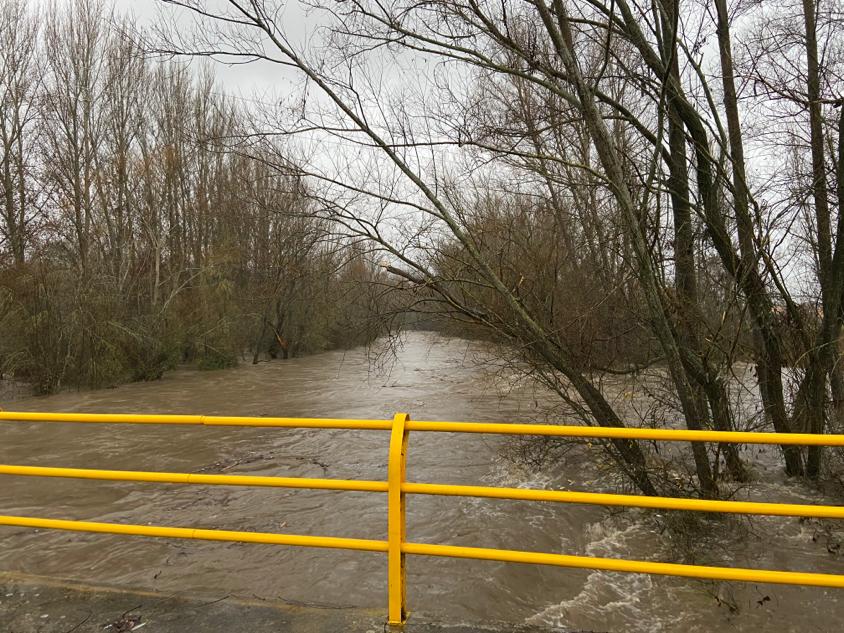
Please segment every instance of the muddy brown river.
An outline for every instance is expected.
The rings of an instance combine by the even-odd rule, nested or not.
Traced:
[[[537,421],[552,398],[505,374],[492,375],[482,362],[490,353],[480,344],[429,334],[409,334],[388,372],[361,349],[209,372],[178,370],[155,382],[0,403],[7,410],[172,413],[222,415],[389,418],[397,411],[408,411],[416,420]],[[599,631],[844,631],[844,590],[709,582],[490,562],[412,557],[408,558],[408,599],[412,611],[440,620],[528,622]],[[0,527],[0,569],[178,594],[256,598],[337,607],[386,607],[386,557],[375,553],[99,535]],[[312,477],[385,479],[389,433],[309,430],[0,423],[0,462],[8,464]],[[386,495],[377,494],[2,477],[0,514],[100,521],[386,539]],[[411,496],[408,509],[408,538],[413,541],[667,561],[677,556],[653,522],[637,511],[613,512],[595,507],[439,497]],[[410,481],[611,491],[591,464],[589,454],[574,452],[552,467],[533,472],[501,457],[507,440],[491,436],[412,433],[407,473]],[[698,547],[697,561],[708,564],[844,573],[840,532],[815,522],[763,516],[747,524],[739,540],[722,535]],[[809,489],[784,481],[776,468],[758,466],[756,479],[738,498],[836,504]]]

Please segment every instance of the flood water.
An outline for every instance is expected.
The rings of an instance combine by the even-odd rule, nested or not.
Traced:
[[[373,364],[365,349],[331,353],[213,372],[177,371],[156,382],[1,403],[8,410],[165,413],[199,413],[213,415],[391,418],[395,411],[408,411],[414,419],[524,422],[537,420],[553,398],[478,363],[489,355],[482,344],[418,333],[407,336],[388,372]],[[408,557],[408,599],[413,612],[443,621],[496,621],[541,623],[597,631],[840,631],[844,620],[844,590],[707,582],[491,562]],[[377,553],[97,535],[0,527],[0,569],[178,594],[255,598],[318,605],[386,608],[386,556]],[[386,480],[388,432],[151,426],[0,423],[0,463],[24,465]],[[386,535],[386,494],[43,479],[4,476],[0,496],[1,514],[129,523],[385,539]],[[408,499],[408,539],[413,541],[666,561],[677,555],[653,522],[637,511],[611,513],[598,507],[414,496]],[[533,472],[501,457],[507,439],[490,436],[413,433],[410,438],[409,481],[517,486],[600,491],[612,489],[591,465],[589,454],[573,452],[553,466]],[[844,573],[844,560],[838,553],[840,532],[791,518],[756,518],[743,538],[734,540],[723,535],[699,548],[698,563]],[[835,503],[807,489],[783,481],[776,469],[757,468],[757,480],[740,494],[754,498],[812,503]]]

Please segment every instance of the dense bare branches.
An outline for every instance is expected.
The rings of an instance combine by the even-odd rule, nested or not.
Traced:
[[[310,45],[276,20],[278,6],[267,1],[227,2],[212,10],[199,1],[162,2],[193,18],[196,30],[187,35],[161,31],[161,51],[244,60],[264,59],[300,71],[303,81],[322,90],[298,115],[262,131],[293,137],[322,130],[360,148],[345,164],[352,170],[366,164],[359,179],[346,178],[342,169],[305,168],[324,200],[324,216],[380,246],[401,278],[452,314],[517,347],[541,375],[562,375],[582,404],[575,407],[587,423],[621,424],[621,417],[600,390],[600,374],[661,361],[671,377],[679,421],[691,428],[731,428],[738,423],[726,384],[736,360],[753,361],[765,419],[780,431],[825,429],[829,390],[837,403],[841,399],[840,352],[842,225],[834,166],[841,163],[833,108],[843,98],[839,65],[842,33],[831,8],[806,0],[781,20],[759,5],[744,6],[737,26],[737,8],[719,0],[713,7],[690,2],[643,6],[620,0],[587,3],[458,0],[314,3],[320,26]],[[811,157],[803,196],[782,196],[774,167],[784,159],[797,163]],[[693,451],[697,482],[703,494],[716,494],[720,464],[697,446]],[[642,489],[652,489],[636,446],[614,446],[616,458]],[[788,473],[804,473],[804,458],[793,448],[783,450]],[[733,478],[746,476],[736,453],[726,450],[727,471]],[[636,342],[617,355],[610,342],[620,329]],[[782,113],[768,126],[751,107]],[[818,476],[820,453],[809,454],[808,475]],[[410,71],[427,80],[421,89],[402,79]],[[761,158],[769,148],[785,145],[791,150]],[[734,30],[742,32],[742,50],[734,51]],[[806,309],[807,296],[819,307]]]

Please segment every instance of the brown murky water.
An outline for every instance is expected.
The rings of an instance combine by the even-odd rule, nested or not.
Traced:
[[[428,334],[410,334],[389,373],[374,369],[364,349],[212,372],[176,371],[158,382],[3,403],[10,410],[189,413],[332,417],[391,417],[395,411],[408,411],[417,419],[531,421],[550,399],[523,384],[510,384],[502,397],[502,381],[477,362],[486,356],[482,345]],[[844,629],[844,590],[713,583],[499,563],[411,557],[407,564],[411,610],[442,620],[531,622],[605,631],[838,631]],[[379,554],[0,528],[0,569],[175,593],[251,597],[335,606],[386,607],[386,558]],[[0,463],[77,467],[374,479],[385,479],[388,434],[379,432],[0,423]],[[386,498],[378,494],[188,486],[5,477],[0,492],[0,513],[104,521],[374,538],[386,538]],[[636,511],[608,514],[602,508],[455,498],[410,497],[408,538],[416,541],[670,561],[672,553],[661,534]],[[501,438],[417,433],[411,436],[408,477],[413,481],[605,490],[585,455],[574,454],[548,472],[528,473],[500,458]],[[838,532],[828,536],[815,524],[784,518],[754,519],[749,537],[735,544],[724,538],[702,549],[701,563],[844,573],[844,560],[837,555]],[[774,469],[758,468],[758,481],[742,493],[751,497],[816,503],[826,501],[808,490],[784,484]]]

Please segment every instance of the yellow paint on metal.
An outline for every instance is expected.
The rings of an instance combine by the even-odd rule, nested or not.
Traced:
[[[844,434],[826,434],[713,431],[700,431],[677,429],[656,429],[529,424],[417,421],[408,421],[407,430],[412,431],[549,436],[605,439],[624,439],[662,441],[697,441],[702,442],[823,446],[844,446]],[[146,424],[260,427],[281,428],[308,428],[366,430],[390,430],[393,424],[388,420],[356,419],[289,418],[191,415],[60,413],[36,412],[16,412],[0,410],[0,421]]]
[[[701,566],[667,563],[541,553],[521,551],[413,543],[405,543],[403,550],[406,554],[547,565],[575,568],[592,569],[620,572],[677,576],[702,579],[814,586],[844,588],[844,575],[750,569]]]
[[[202,415],[157,415],[135,414],[112,414],[41,412],[26,412],[4,411],[0,413],[0,421],[47,422],[88,423],[121,423],[144,424],[169,424],[202,425]]]
[[[387,552],[387,542],[378,540],[252,532],[135,525],[66,520],[13,516],[0,516],[0,525],[73,531],[171,538],[217,541],[227,541],[268,544],[381,552]]]
[[[844,519],[844,507],[837,506],[708,500],[565,491],[417,483],[402,483],[401,491],[407,494],[472,497],[626,507],[638,507],[654,509],[715,512],[761,515]],[[32,466],[0,465],[0,475],[72,478],[94,480],[128,481],[182,484],[247,486],[388,493],[388,482],[364,480],[350,480],[202,474],[40,467]]]
[[[0,411],[0,421],[73,423],[128,424],[193,425],[210,426],[239,426],[250,427],[295,428],[346,429],[353,430],[390,430],[392,423],[388,420],[372,420],[304,418],[256,417],[189,415],[61,413],[33,412],[16,412]]]
[[[657,562],[564,555],[521,551],[413,543],[405,542],[401,548],[404,554],[536,564],[631,573],[643,573],[704,579],[844,588],[844,576],[839,575],[799,572],[699,566]],[[255,543],[380,552],[388,552],[388,542],[375,540],[233,531],[119,524],[10,516],[0,516],[0,525],[35,528],[167,538]]]
[[[408,430],[412,431],[549,436],[588,438],[649,440],[656,441],[695,441],[702,442],[823,446],[844,446],[844,435],[822,434],[747,432],[634,428],[626,427],[601,427],[530,424],[413,421],[408,423]]]
[[[402,489],[406,476],[406,462],[409,434],[406,427],[409,416],[404,413],[397,413],[394,418],[390,442],[388,473],[388,623],[392,625],[401,625],[405,623],[408,615],[406,607],[406,578],[405,555],[402,548],[406,539],[406,529],[405,494]]]
[[[387,492],[388,488],[387,482],[362,480],[318,479],[257,476],[200,474],[136,471],[106,470],[5,465],[0,465],[0,475],[51,477],[103,480],[185,484],[246,486],[315,489],[367,492]]]
[[[733,513],[740,514],[826,518],[844,519],[844,507],[820,505],[766,503],[676,498],[564,491],[418,483],[407,483],[402,487],[407,494],[416,494],[488,498],[612,506],[675,510]]]
[[[414,494],[533,501],[644,508],[663,510],[684,510],[692,512],[724,512],[734,514],[750,514],[823,518],[828,519],[844,519],[844,507],[835,506],[739,501],[720,501],[705,499],[683,499],[671,497],[653,497],[558,490],[537,490],[526,488],[495,488],[484,486],[464,486],[445,484],[404,483],[400,489],[406,494]],[[388,492],[389,484],[383,481],[340,479],[311,479],[295,477],[265,477],[249,475],[216,475],[118,470],[98,470],[83,468],[51,468],[40,466],[17,466],[0,464],[0,475],[11,475],[29,477],[60,477],[72,479],[83,479],[219,486],[253,486],[273,488],[298,488],[316,490],[339,490],[353,492]]]
[[[391,422],[387,420],[341,419],[301,418],[268,418],[244,417],[202,416],[202,424],[208,426],[234,426],[257,427],[334,429],[357,430],[379,430],[386,431],[391,429]]]

